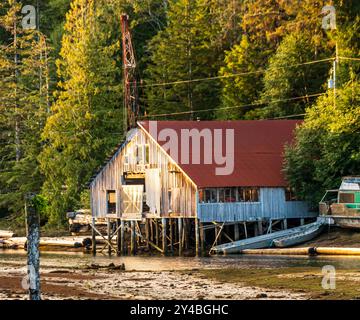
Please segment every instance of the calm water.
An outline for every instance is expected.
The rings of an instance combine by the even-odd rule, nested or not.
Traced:
[[[47,252],[41,254],[41,266],[61,267],[82,266],[94,263],[101,265],[106,265],[112,262],[117,265],[118,264],[124,263],[127,270],[155,271],[197,269],[224,268],[275,268],[298,267],[321,267],[328,264],[332,265],[340,269],[356,269],[360,270],[360,257],[320,256],[315,257],[299,256],[266,256],[244,255],[218,256],[200,258],[188,257],[162,257],[158,256],[148,257],[144,256],[128,257],[111,257],[100,255],[93,257],[89,254],[77,253],[53,253]],[[0,262],[6,262],[26,263],[26,251],[0,251]]]

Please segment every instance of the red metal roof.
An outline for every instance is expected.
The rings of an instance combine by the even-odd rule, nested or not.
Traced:
[[[215,170],[218,167],[222,167],[215,163],[209,164],[204,164],[204,156],[202,151],[204,146],[204,140],[201,139],[200,150],[195,150],[195,154],[200,152],[200,164],[191,164],[191,156],[192,144],[190,144],[190,164],[181,164],[181,156],[177,162],[180,166],[198,187],[254,186],[263,187],[283,187],[287,185],[282,172],[283,157],[284,145],[292,142],[294,130],[297,124],[302,122],[298,120],[242,120],[238,121],[157,121],[157,133],[164,129],[172,129],[176,131],[178,137],[181,137],[181,129],[197,129],[200,131],[204,129],[210,129],[215,134],[215,129],[222,129],[222,133],[227,129],[233,129],[234,137],[234,169],[231,175],[216,175]],[[149,133],[149,121],[140,121],[139,124]],[[154,139],[162,146],[168,141],[159,141],[157,134],[151,133]],[[222,147],[222,153],[225,157],[225,136],[223,133]],[[180,155],[180,141],[178,151]],[[220,152],[219,149],[214,152]]]

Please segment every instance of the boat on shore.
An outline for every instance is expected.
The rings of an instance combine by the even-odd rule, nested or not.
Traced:
[[[343,228],[360,229],[360,176],[353,176],[349,177],[343,177],[340,188],[335,190],[327,190],[319,204],[320,217],[331,218],[334,224]]]
[[[274,247],[277,240],[278,240],[279,246],[287,246],[299,244],[306,241],[310,240],[321,233],[324,222],[323,220],[316,220],[318,221],[305,225],[275,232],[259,236],[215,246],[211,249],[210,253],[217,254],[221,253],[226,254],[230,253],[232,254],[241,253],[247,249],[258,249],[269,248]]]
[[[274,239],[274,246],[277,247],[282,248],[294,246],[311,240],[320,235],[323,230],[324,225],[323,222],[317,221],[317,222],[307,225],[304,226],[304,230],[287,236],[281,237],[283,238]]]

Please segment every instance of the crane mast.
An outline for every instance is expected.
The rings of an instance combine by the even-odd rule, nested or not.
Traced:
[[[121,17],[122,41],[123,64],[124,98],[124,130],[129,130],[135,127],[139,112],[138,97],[136,75],[135,73],[136,69],[136,61],[133,47],[131,34],[129,28],[129,19],[126,14],[122,14]]]

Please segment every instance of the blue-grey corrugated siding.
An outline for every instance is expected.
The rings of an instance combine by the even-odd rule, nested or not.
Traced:
[[[303,218],[316,216],[316,214],[309,212],[307,202],[299,201],[293,201],[289,202],[285,201],[285,190],[282,188],[261,188],[259,202],[253,203],[247,202],[225,203],[200,203],[198,207],[198,215],[201,221],[206,222],[216,221],[220,222],[227,221],[252,221],[261,218],[281,219],[286,218]]]

